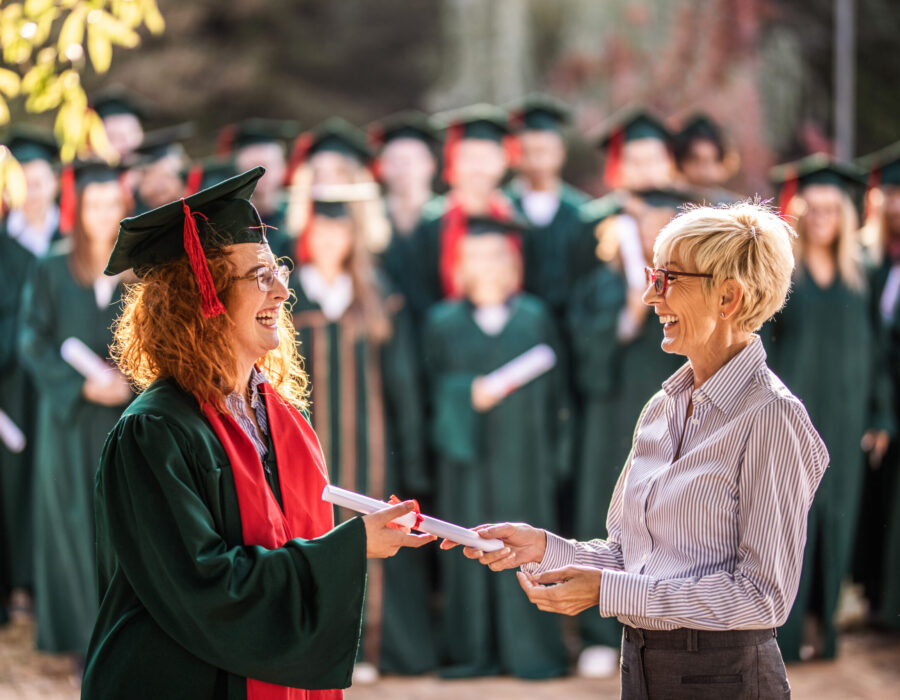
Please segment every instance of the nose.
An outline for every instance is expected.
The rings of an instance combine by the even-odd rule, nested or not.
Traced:
[[[273,300],[280,303],[287,299],[289,295],[289,291],[286,284],[277,276],[270,291],[270,295],[272,296]]]
[[[642,296],[642,300],[645,305],[651,306],[655,306],[662,302],[662,298],[656,291],[655,284],[651,283],[647,285],[647,286]]]

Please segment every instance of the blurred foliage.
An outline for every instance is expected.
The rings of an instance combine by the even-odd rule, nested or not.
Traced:
[[[54,131],[60,146],[61,159],[67,162],[89,147],[93,153],[110,161],[115,160],[116,154],[110,147],[100,118],[89,106],[81,77],[90,64],[96,74],[105,74],[111,66],[114,45],[133,49],[141,42],[137,31],[142,25],[155,35],[163,32],[165,24],[155,0],[25,0],[21,2],[0,2],[0,50],[4,59],[0,71],[0,127],[11,120],[9,101],[24,100],[24,109],[31,113],[55,112]],[[24,198],[24,179],[21,168],[6,147],[0,146],[0,191],[13,207]]]

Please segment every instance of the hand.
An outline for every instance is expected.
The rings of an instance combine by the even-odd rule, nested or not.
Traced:
[[[599,596],[602,574],[602,570],[588,567],[573,566],[533,576],[522,572],[517,572],[517,579],[531,602],[543,611],[569,615],[575,615],[599,604]]]
[[[890,444],[890,435],[887,431],[881,430],[870,429],[864,435],[861,441],[861,449],[868,454],[868,459],[871,466],[876,469],[880,467]]]
[[[546,547],[546,532],[523,523],[482,524],[474,529],[483,538],[488,539],[495,538],[504,540],[505,548],[489,553],[472,547],[465,547],[463,553],[467,558],[475,559],[495,571],[510,569],[532,562],[538,563],[542,560]],[[458,546],[458,544],[445,539],[440,545],[441,549],[448,550]]]
[[[132,388],[126,377],[119,370],[112,370],[107,378],[101,381],[94,378],[85,379],[82,389],[82,396],[90,402],[106,406],[119,406],[128,402],[133,396]]]
[[[420,535],[407,534],[400,530],[387,527],[388,523],[414,510],[414,503],[410,500],[362,517],[366,531],[367,558],[388,558],[394,556],[401,547],[410,547],[417,548],[436,540],[435,536],[426,534]]]
[[[492,409],[503,400],[504,396],[499,396],[487,390],[483,377],[477,377],[472,384],[471,398],[473,407],[479,412],[486,412]]]

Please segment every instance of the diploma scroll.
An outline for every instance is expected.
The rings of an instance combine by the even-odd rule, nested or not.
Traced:
[[[12,453],[21,453],[24,449],[26,445],[26,437],[20,429],[4,411],[0,408],[0,440]]]
[[[486,539],[481,537],[475,531],[428,516],[422,515],[422,521],[417,529],[423,532],[484,551],[495,551],[504,548],[503,542],[498,539]],[[323,491],[322,500],[365,514],[371,514],[390,507],[391,504],[331,485],[326,485]],[[416,513],[410,513],[393,521],[405,526],[412,526],[415,522]]]
[[[80,339],[73,337],[69,337],[61,345],[60,352],[63,359],[78,372],[87,379],[92,379],[96,381],[106,383],[112,380],[114,370],[106,361],[95,353]]]
[[[496,396],[506,396],[549,371],[555,366],[557,359],[555,352],[549,345],[541,344],[534,347],[487,375],[483,379],[485,389]]]

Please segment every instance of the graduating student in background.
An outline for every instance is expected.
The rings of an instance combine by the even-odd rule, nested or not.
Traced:
[[[437,197],[433,189],[437,171],[437,149],[440,144],[438,133],[427,116],[418,112],[406,111],[386,118],[370,126],[368,130],[369,141],[379,148],[374,167],[383,186],[385,207],[391,228],[390,242],[378,256],[378,261],[396,288],[400,290],[411,306],[423,314],[425,301],[423,292],[418,286],[418,278],[414,271],[417,263],[414,236],[424,208]]]
[[[772,174],[780,184],[780,199],[787,215],[797,218],[796,266],[792,290],[784,309],[771,321],[767,333],[771,368],[803,402],[829,450],[831,461],[809,514],[809,532],[800,587],[790,616],[778,636],[785,660],[807,659],[815,655],[833,659],[838,649],[834,619],[841,587],[850,569],[865,470],[861,440],[869,440],[869,459],[883,459],[894,424],[880,338],[880,325],[869,272],[862,258],[857,238],[858,216],[851,196],[861,188],[862,180],[857,169],[818,154],[780,168]]]
[[[127,164],[135,152],[144,141],[144,128],[143,123],[150,115],[151,107],[147,101],[122,86],[114,85],[98,92],[90,100],[91,106],[102,120],[110,145],[119,155],[122,162]]]
[[[106,358],[112,338],[110,327],[118,313],[122,286],[119,278],[103,277],[103,269],[115,242],[119,221],[126,213],[126,195],[119,181],[119,171],[100,163],[76,164],[75,181],[77,195],[76,224],[70,241],[58,244],[64,249],[37,261],[24,291],[19,334],[19,354],[37,390],[39,402],[36,435],[34,482],[34,592],[38,650],[84,655],[97,613],[97,588],[93,507],[94,478],[104,439],[133,395],[127,379],[111,366],[106,376],[86,378],[63,359],[60,347],[70,338],[78,339],[100,358]]]
[[[454,271],[464,299],[439,304],[430,311],[422,336],[432,414],[429,435],[437,458],[436,507],[442,518],[465,525],[498,518],[531,519],[546,523],[557,523],[556,491],[568,468],[566,383],[564,369],[559,365],[508,395],[498,395],[483,377],[538,345],[547,344],[561,357],[555,323],[546,306],[535,297],[520,293],[521,267],[518,236],[524,226],[490,218],[469,218],[460,245],[459,262]],[[562,675],[567,671],[567,656],[556,620],[532,608],[517,594],[514,574],[494,575],[454,553],[440,557],[440,582],[444,600],[441,626],[443,674],[451,678],[508,673],[523,678],[547,678]]]
[[[577,283],[569,301],[567,318],[568,332],[571,339],[576,389],[579,393],[581,410],[577,429],[578,443],[574,481],[576,485],[575,536],[585,540],[606,529],[606,509],[630,449],[634,427],[646,402],[683,363],[681,356],[664,353],[660,348],[662,329],[652,308],[642,302],[644,273],[630,275],[625,265],[633,264],[620,241],[619,218],[613,217],[600,223],[597,255],[604,263]],[[621,626],[616,620],[602,617],[589,610],[578,618],[585,647],[579,660],[578,672],[587,677],[607,676],[616,673]],[[638,239],[636,243],[646,260],[652,260],[654,243],[659,232],[675,215],[678,207],[685,203],[685,195],[674,191],[650,191],[641,196],[643,209],[637,216]]]
[[[710,204],[732,203],[740,200],[740,195],[726,190],[724,186],[737,169],[739,157],[726,141],[725,137],[719,125],[705,114],[695,114],[686,121],[682,127],[673,137],[673,154],[680,181],[698,195],[701,200]]]
[[[290,281],[297,298],[293,306],[294,325],[299,334],[299,349],[312,386],[310,416],[322,446],[333,484],[385,500],[393,494],[403,497],[423,497],[431,491],[431,477],[426,467],[420,375],[410,315],[402,295],[392,292],[386,280],[378,273],[365,246],[367,219],[365,202],[314,202],[311,218],[299,241],[297,266]],[[360,659],[387,673],[414,674],[432,670],[436,663],[429,609],[426,559],[418,552],[402,552],[392,560],[369,568],[368,599]]]
[[[559,101],[543,95],[530,95],[511,109],[510,122],[518,145],[514,167],[516,176],[505,190],[519,216],[529,223],[529,229],[523,237],[524,289],[542,299],[549,305],[558,319],[562,320],[568,296],[575,281],[596,263],[590,231],[586,233],[579,215],[579,208],[589,200],[588,196],[562,180],[561,175],[566,159],[566,145],[562,131],[571,119],[567,106]]]
[[[5,542],[6,557],[0,563],[8,579],[7,583],[15,592],[13,607],[27,606],[27,592],[32,586],[33,565],[32,518],[33,452],[36,442],[35,425],[37,396],[16,348],[22,292],[27,278],[36,260],[47,253],[53,241],[59,237],[59,209],[54,201],[58,190],[55,168],[59,150],[52,134],[21,125],[11,131],[7,143],[12,153],[23,167],[26,185],[25,199],[21,208],[11,210],[0,224],[0,408],[25,435],[25,449],[17,453],[0,442],[0,476],[3,498],[1,503],[0,536]]]
[[[133,155],[135,160],[130,175],[135,184],[134,197],[134,211],[138,214],[154,209],[182,196],[186,186],[184,175],[188,161],[187,154],[179,141],[192,135],[193,127],[190,123],[146,133],[142,144]]]

